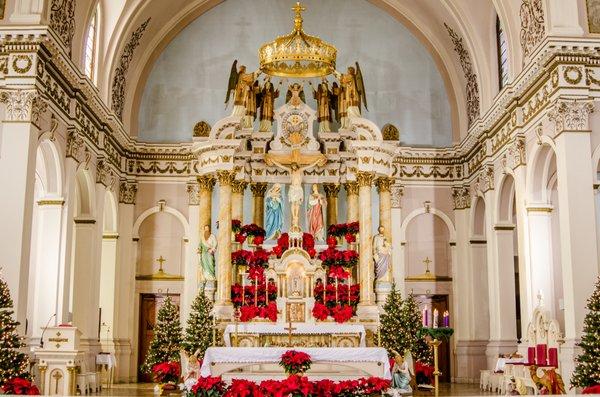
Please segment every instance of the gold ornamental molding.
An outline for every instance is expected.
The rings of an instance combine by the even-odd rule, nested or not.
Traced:
[[[64,205],[65,201],[64,199],[40,199],[42,200],[38,200],[37,203],[40,206],[60,206]]]

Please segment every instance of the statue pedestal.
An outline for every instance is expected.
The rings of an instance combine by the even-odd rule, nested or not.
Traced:
[[[378,280],[375,287],[376,299],[378,306],[383,306],[386,301],[387,297],[391,291],[391,283],[387,281],[382,280]]]
[[[363,305],[359,304],[356,311],[357,317],[361,320],[367,320],[378,321],[379,317],[379,307],[376,305]]]

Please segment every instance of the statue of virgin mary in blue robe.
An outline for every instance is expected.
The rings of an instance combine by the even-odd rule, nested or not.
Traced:
[[[265,227],[266,233],[266,239],[275,239],[280,236],[283,225],[283,203],[281,185],[277,183],[267,192],[266,197]]]

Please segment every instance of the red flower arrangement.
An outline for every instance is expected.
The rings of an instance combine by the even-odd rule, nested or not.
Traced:
[[[346,242],[349,244],[355,243],[356,241],[356,236],[354,234],[346,233],[344,237],[345,237]]]
[[[351,223],[339,224],[333,224],[329,226],[327,232],[328,236],[341,237],[345,236],[347,240],[349,235],[356,236],[359,232],[359,222],[349,222]]]
[[[353,314],[353,308],[350,306],[343,304],[345,305],[338,305],[332,308],[331,312],[333,313],[333,317],[336,322],[338,323],[342,323],[346,322],[352,318]]]
[[[240,243],[238,244],[243,244],[245,242],[246,238],[246,236],[241,233],[236,233],[235,236],[235,242]]]
[[[153,378],[156,383],[178,383],[181,372],[180,362],[170,361],[172,362],[164,362],[156,364],[152,368],[152,372]]]
[[[264,242],[264,236],[258,235],[254,237],[253,242],[254,245],[259,246],[263,244]]]
[[[223,397],[264,397],[265,395],[261,389],[260,386],[255,383],[254,382],[242,379],[233,379],[231,384],[225,393]]]
[[[355,222],[351,222],[346,224],[346,234],[351,234],[356,236],[356,234],[358,234],[360,229],[359,226],[359,222],[357,221]]]
[[[252,251],[240,249],[231,253],[231,260],[232,264],[239,266],[247,266],[252,259],[253,255]]]
[[[363,378],[336,382],[326,379],[314,382],[305,377],[297,375],[292,375],[284,380],[265,380],[258,384],[248,380],[234,379],[229,387],[218,377],[200,378],[189,393],[188,397],[273,397],[303,396],[320,397],[339,397],[380,395],[391,387],[391,381],[377,377]]]
[[[423,363],[419,361],[416,361],[415,366],[415,374],[417,381],[421,380],[420,384],[421,383],[427,382],[427,384],[433,383],[433,379],[434,367]]]
[[[236,234],[237,234],[240,232],[241,228],[241,221],[237,219],[232,219],[231,223],[232,227],[232,232]]]
[[[583,389],[582,394],[600,394],[600,384],[596,384],[596,385],[585,387],[587,388]]]
[[[312,314],[315,319],[322,321],[326,320],[329,315],[329,309],[324,304],[317,302],[315,302],[315,304],[312,310]]]
[[[2,386],[2,390],[3,394],[18,395],[40,395],[40,392],[36,385],[29,380],[24,378],[19,377],[15,377],[6,381]]]
[[[326,243],[329,248],[335,248],[337,245],[337,240],[334,235],[329,235],[326,239]]]
[[[188,396],[203,397],[216,397],[223,396],[227,389],[225,382],[223,381],[221,377],[212,377],[200,377],[197,382],[193,385],[191,389],[191,393],[188,393]]]
[[[289,249],[289,237],[288,233],[282,233],[277,240],[277,245],[272,248],[272,254],[280,258],[285,251]],[[317,254],[315,247],[315,241],[313,235],[309,233],[303,233],[302,242],[302,248],[308,253],[311,258],[314,258]]]
[[[251,266],[257,266],[268,267],[268,262],[270,254],[269,252],[265,250],[261,247],[257,247],[250,258],[248,264]]]
[[[309,370],[312,364],[311,357],[306,353],[298,351],[293,350],[289,350],[282,355],[280,360],[279,365],[283,367],[287,375],[294,375],[305,372]]]
[[[258,236],[260,236],[264,238],[266,234],[265,230],[261,227],[255,224],[249,224],[241,227],[240,232],[241,233],[245,235],[247,237],[251,237],[255,238]]]

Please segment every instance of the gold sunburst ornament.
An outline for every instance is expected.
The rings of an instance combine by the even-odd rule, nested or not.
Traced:
[[[260,70],[267,75],[282,77],[309,78],[327,76],[335,71],[337,52],[336,48],[317,37],[306,34],[303,30],[302,12],[307,9],[298,1],[292,9],[295,13],[294,24],[294,29],[290,34],[278,37],[274,41],[267,43],[260,47],[259,54]]]

